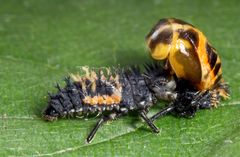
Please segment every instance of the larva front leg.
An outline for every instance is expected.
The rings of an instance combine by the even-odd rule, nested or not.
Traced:
[[[166,107],[161,110],[150,118],[150,119],[152,122],[161,117],[171,112],[174,108],[174,106],[172,105],[170,105]]]

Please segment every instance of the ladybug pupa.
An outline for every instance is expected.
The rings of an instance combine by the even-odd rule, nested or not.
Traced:
[[[223,81],[222,74],[221,61],[216,49],[211,46],[206,37],[201,31],[192,25],[179,19],[172,18],[160,19],[155,26],[151,30],[146,37],[146,41],[147,45],[150,50],[150,54],[152,58],[156,60],[165,62],[165,67],[171,71],[179,79],[183,79],[189,81],[197,90],[201,91],[210,90],[214,88],[220,96],[226,99],[229,97],[229,92],[227,84]]]

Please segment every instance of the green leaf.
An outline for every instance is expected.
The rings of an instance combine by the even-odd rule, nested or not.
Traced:
[[[101,1],[93,0],[84,1],[72,0],[67,1],[61,0],[43,0],[39,1],[25,0],[20,1],[16,0],[7,1],[1,0],[0,5],[0,114],[0,156],[110,156],[240,156],[240,92],[239,83],[240,74],[238,69],[240,65],[239,26],[239,1],[235,0],[229,1],[219,0],[209,1],[205,0],[197,1],[169,1],[155,0],[151,1],[105,0]],[[212,45],[217,49],[222,61],[224,78],[230,84],[232,93],[230,101],[223,101],[217,109],[199,111],[195,117],[191,119],[177,118],[170,115],[156,121],[156,125],[161,129],[161,133],[157,135],[151,132],[149,128],[137,117],[127,116],[103,126],[99,131],[91,144],[85,144],[85,138],[97,120],[95,118],[87,120],[81,119],[70,119],[60,120],[52,123],[43,121],[41,117],[41,112],[47,104],[46,96],[48,91],[54,92],[54,84],[58,82],[63,83],[62,78],[70,73],[77,73],[80,66],[87,65],[92,67],[111,66],[119,65],[124,66],[135,64],[140,65],[150,60],[145,47],[144,38],[150,29],[162,17],[176,17],[193,24],[205,33]],[[162,103],[151,109],[151,114],[158,111]]]

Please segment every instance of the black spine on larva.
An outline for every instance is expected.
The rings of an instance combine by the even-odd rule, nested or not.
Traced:
[[[121,104],[122,108],[124,106],[130,110],[142,109],[145,108],[150,107],[153,103],[152,98],[153,100],[153,96],[146,84],[145,79],[141,73],[139,67],[135,66],[134,66],[130,68],[124,71],[124,72],[122,75],[123,80],[122,82],[124,89],[123,87],[123,91],[122,96],[123,100]]]
[[[169,82],[170,76],[171,78],[170,71],[168,69],[164,69],[162,65],[158,62],[155,62],[151,64],[145,64],[145,70],[144,74],[145,78],[145,81],[147,85],[150,89],[151,91],[152,86],[154,86],[157,82],[158,86],[163,86],[168,82]]]
[[[129,109],[133,107],[134,107],[135,103],[134,105],[134,100],[132,94],[132,86],[129,80],[128,76],[130,75],[130,71],[123,70],[119,72],[121,73],[120,74],[121,78],[120,81],[123,87],[122,95],[122,99],[123,99],[121,103],[121,107],[124,107]]]
[[[70,115],[74,113],[73,111],[76,111],[83,107],[82,100],[82,95],[78,88],[76,84],[71,81],[69,77],[65,79],[66,84],[65,88],[61,88],[58,83],[55,87],[59,90],[58,91],[55,95],[50,95],[48,107],[46,109],[43,114],[45,115],[48,120],[51,120],[52,117],[57,116],[63,116]]]
[[[164,69],[160,62],[152,62],[154,63],[146,64],[145,65],[145,72],[144,74],[149,77],[153,79],[151,80],[155,80],[155,79],[160,77],[165,78],[167,78],[167,76],[170,76],[170,71],[168,69]]]

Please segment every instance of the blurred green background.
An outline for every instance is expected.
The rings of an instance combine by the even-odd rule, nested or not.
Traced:
[[[207,0],[196,1],[188,0],[169,1],[165,0],[147,0],[143,1],[137,0],[132,1],[128,0],[104,0],[100,1],[94,0],[38,0],[0,0],[0,141],[0,156],[129,156],[212,156],[240,156],[240,89],[239,85],[240,49],[239,27],[240,1],[236,0],[215,0],[211,1]],[[119,65],[126,66],[134,64],[140,65],[150,60],[144,41],[144,37],[158,20],[165,17],[176,17],[193,24],[205,33],[212,45],[217,49],[222,61],[224,78],[231,86],[232,95],[230,101],[223,101],[217,109],[199,111],[194,119],[176,118],[172,116],[167,116],[155,122],[157,126],[161,128],[161,133],[157,135],[152,133],[149,128],[136,117],[127,116],[101,128],[93,142],[88,145],[84,143],[85,138],[97,119],[81,120],[77,119],[65,120],[60,120],[53,123],[47,123],[41,119],[41,113],[47,102],[46,97],[48,91],[56,91],[53,87],[56,81],[63,83],[62,78],[72,72],[75,73],[79,71],[79,66],[88,65],[92,67],[111,66]],[[151,114],[157,111],[161,105],[150,110]]]

